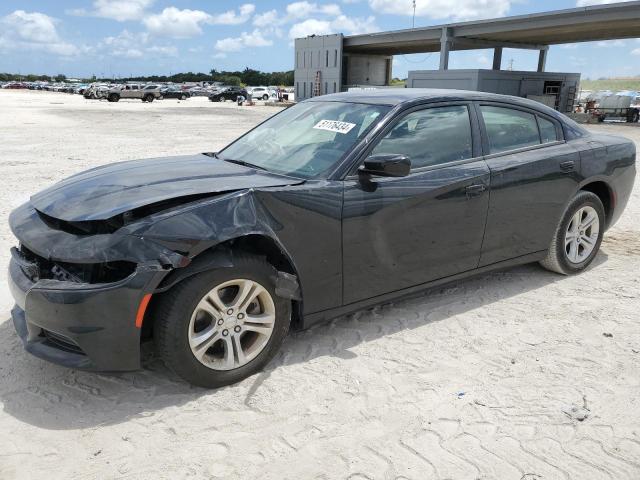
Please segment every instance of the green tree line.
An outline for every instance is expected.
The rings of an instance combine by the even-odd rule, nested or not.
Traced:
[[[28,82],[43,81],[63,81],[66,79],[66,75],[61,75],[52,76],[46,75],[24,74],[0,73],[0,81],[24,81]]]
[[[117,79],[121,81],[160,82],[171,82],[175,83],[208,81],[213,82],[220,82],[230,85],[270,85],[291,86],[294,82],[294,71],[274,72],[262,72],[248,67],[241,71],[219,71],[213,68],[209,73],[195,72],[178,73],[169,75],[136,76]],[[0,73],[0,81],[63,81],[67,78],[63,75],[51,76],[44,75]],[[112,81],[114,78],[98,78],[94,77],[82,79],[86,81]]]

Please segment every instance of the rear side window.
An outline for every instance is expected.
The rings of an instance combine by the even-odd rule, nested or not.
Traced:
[[[556,126],[553,122],[542,117],[538,117],[538,121],[539,125],[541,141],[543,143],[549,143],[558,141],[558,136]]]
[[[412,168],[417,168],[468,159],[472,157],[472,136],[468,106],[447,106],[430,108],[410,113],[400,120],[375,147],[370,154],[400,154],[407,155],[411,161]]]
[[[490,153],[493,154],[540,144],[540,137],[536,117],[532,114],[518,110],[508,108],[491,106],[480,106],[486,129],[490,147]]]

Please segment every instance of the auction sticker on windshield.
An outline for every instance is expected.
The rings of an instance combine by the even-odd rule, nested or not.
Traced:
[[[321,120],[312,128],[316,129],[325,130],[339,133],[346,134],[354,128],[356,124],[345,122],[330,120]]]

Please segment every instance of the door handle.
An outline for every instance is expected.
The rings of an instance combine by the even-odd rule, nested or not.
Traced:
[[[561,171],[566,172],[570,172],[574,170],[575,168],[575,162],[573,161],[567,161],[560,163],[560,167]]]
[[[466,193],[468,197],[472,197],[481,195],[486,189],[486,185],[482,184],[473,184],[475,185],[470,185],[465,188]]]

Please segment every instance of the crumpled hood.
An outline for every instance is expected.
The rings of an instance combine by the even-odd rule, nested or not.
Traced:
[[[136,208],[175,198],[209,193],[213,194],[244,189],[282,186],[302,183],[299,179],[269,173],[222,161],[203,154],[188,156],[179,156],[128,161],[98,167],[72,176],[33,196],[30,203],[38,210],[51,217],[70,222],[107,219]]]

